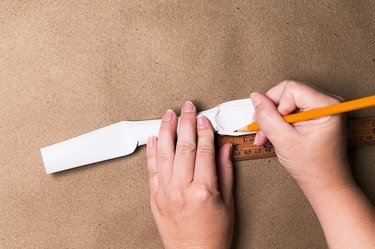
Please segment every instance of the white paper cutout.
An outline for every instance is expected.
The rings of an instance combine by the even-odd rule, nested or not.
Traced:
[[[128,155],[134,152],[137,146],[143,145],[147,143],[147,138],[152,135],[158,136],[161,119],[157,120],[135,121],[124,121],[84,134],[41,149],[41,153],[46,171],[49,174],[89,164]],[[252,103],[250,99],[241,99],[223,103],[211,109],[199,113],[198,116],[202,115],[206,117],[210,120],[215,131],[223,135],[229,135],[236,136],[245,134],[247,133],[234,133],[233,131],[252,122],[254,111]]]

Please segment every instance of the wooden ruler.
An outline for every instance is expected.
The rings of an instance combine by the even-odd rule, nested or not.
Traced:
[[[263,146],[253,146],[255,134],[248,134],[250,135],[236,136],[225,136],[219,135],[218,142],[220,146],[226,143],[231,143],[234,145],[233,156],[233,160],[237,161],[244,160],[263,158],[276,157],[275,151],[273,146],[269,143]],[[351,119],[347,120],[347,141],[348,147],[359,147],[364,146],[375,145],[375,116],[373,117],[367,117],[363,118]]]

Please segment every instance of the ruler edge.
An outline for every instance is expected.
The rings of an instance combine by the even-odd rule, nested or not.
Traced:
[[[270,158],[275,157],[277,156],[273,146],[271,143],[271,145],[274,151],[268,154],[265,154],[265,156],[255,157],[245,157],[243,158],[235,157],[233,152],[232,159],[235,161],[241,161],[252,160]],[[367,117],[363,117],[351,118],[347,119],[345,124],[346,128],[346,131],[349,131],[347,127],[350,122],[354,122],[370,120],[374,122],[375,122],[375,116],[369,116]],[[220,146],[226,143],[221,143],[220,137],[221,138],[226,138],[224,137],[234,138],[253,137],[256,135],[254,134],[249,134],[238,136],[222,135],[218,134],[218,145]],[[347,143],[347,149],[352,149],[362,147],[370,146],[374,146],[375,145],[375,141],[371,142],[362,144],[356,144],[358,143],[351,144]],[[252,146],[251,148],[253,149],[260,148],[265,148],[265,146]],[[346,136],[349,133],[347,132],[346,132]],[[375,134],[371,135],[375,137]],[[235,152],[235,148],[232,151]],[[347,136],[347,140],[348,142],[348,136]]]

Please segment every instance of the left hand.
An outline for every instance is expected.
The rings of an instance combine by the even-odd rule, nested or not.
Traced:
[[[204,117],[196,118],[196,107],[190,102],[186,102],[182,109],[178,134],[178,140],[175,147],[175,141],[177,125],[177,115],[169,110],[163,117],[158,138],[150,136],[147,146],[147,158],[149,174],[151,209],[157,225],[159,233],[165,248],[230,248],[232,239],[233,227],[233,197],[232,193],[233,181],[233,168],[231,160],[231,145],[227,144],[222,147],[215,160],[214,133],[209,120]]]

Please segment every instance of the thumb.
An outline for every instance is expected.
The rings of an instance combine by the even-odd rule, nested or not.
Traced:
[[[254,106],[255,110],[255,118],[265,136],[276,146],[283,144],[291,139],[297,132],[293,127],[293,126],[286,122],[281,115],[274,104],[271,99],[260,93],[254,92],[250,96]]]
[[[217,165],[217,171],[219,190],[224,201],[228,206],[230,206],[233,200],[233,166],[232,159],[233,145],[231,144],[224,144],[220,149],[216,159]]]

